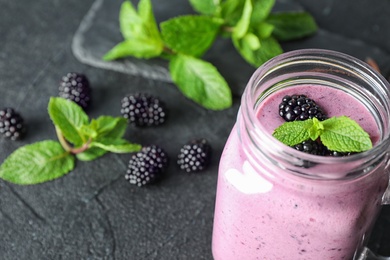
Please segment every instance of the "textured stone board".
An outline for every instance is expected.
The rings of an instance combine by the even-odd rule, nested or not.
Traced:
[[[125,73],[100,67],[87,61],[100,61],[101,55],[121,39],[118,29],[117,18],[120,1],[97,0],[93,1],[47,1],[14,1],[0,0],[1,11],[0,26],[0,105],[5,106],[15,106],[22,113],[29,125],[29,131],[26,139],[16,144],[0,139],[0,161],[19,146],[45,139],[55,139],[55,134],[46,110],[49,97],[57,94],[58,79],[67,71],[79,71],[87,74],[92,84],[94,102],[90,112],[91,117],[102,115],[119,115],[119,102],[123,95],[140,90],[152,92],[167,103],[171,115],[166,124],[155,129],[138,129],[131,126],[126,134],[127,139],[143,144],[156,143],[165,148],[172,159],[165,179],[157,185],[143,189],[130,186],[122,179],[129,155],[109,155],[90,163],[80,162],[74,171],[62,178],[45,184],[23,187],[0,181],[0,254],[2,259],[210,259],[211,230],[218,160],[225,141],[235,120],[241,94],[249,77],[254,69],[241,61],[228,41],[220,41],[207,53],[206,58],[215,64],[227,78],[235,94],[234,107],[222,112],[206,111],[183,97],[167,76],[165,62],[155,60],[151,61],[130,60],[116,64],[125,69]],[[383,68],[388,68],[390,58],[387,32],[390,22],[382,10],[388,10],[389,1],[377,1],[375,6],[364,1],[301,1],[278,1],[277,9],[299,9],[304,8],[313,12],[321,28],[316,36],[300,41],[283,44],[285,50],[305,48],[324,48],[342,51],[362,59],[368,56],[374,57]],[[199,136],[208,138],[214,148],[212,167],[200,175],[187,175],[180,172],[175,164],[175,157],[182,143]],[[371,244],[375,251],[390,255],[390,211],[385,208],[376,227]],[[176,14],[192,12],[185,0],[167,1],[154,0],[159,21]],[[99,15],[94,17],[91,26],[80,32],[85,41],[79,46],[82,56],[74,57],[74,34],[81,31],[79,25],[90,11],[91,5]],[[151,76],[150,66],[155,67],[158,76]],[[131,72],[130,68],[136,69],[137,73]]]

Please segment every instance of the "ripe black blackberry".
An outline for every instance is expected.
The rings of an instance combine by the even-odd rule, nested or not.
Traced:
[[[129,160],[127,172],[124,178],[129,181],[129,183],[136,185],[140,187],[154,182],[158,180],[161,176],[168,164],[168,156],[163,149],[155,145],[143,147],[140,151],[132,155],[130,160]]]
[[[335,157],[341,157],[348,156],[353,154],[353,152],[343,152],[331,151],[327,149],[325,155],[327,155]]]
[[[282,101],[279,106],[279,115],[285,120],[289,122],[291,121],[298,120],[302,121],[311,118],[315,117],[321,121],[327,119],[326,115],[321,108],[317,105],[315,101],[311,99],[304,95],[293,95],[291,96],[287,95],[283,97]]]
[[[1,110],[0,111],[0,132],[4,137],[9,138],[12,140],[17,140],[22,138],[26,130],[24,123],[24,121],[20,114],[13,109],[11,108],[5,108]]]
[[[196,172],[204,170],[208,165],[210,161],[211,153],[211,147],[205,139],[194,140],[189,142],[182,147],[178,156],[177,162],[181,169],[187,172]]]
[[[91,101],[91,90],[89,82],[86,76],[79,73],[71,72],[63,76],[60,82],[59,89],[59,96],[66,99],[73,101],[84,109],[87,109]]]
[[[327,151],[326,147],[321,143],[310,139],[305,141],[304,141],[301,143],[293,146],[296,150],[307,153],[315,155],[326,155]]]
[[[127,96],[122,99],[121,104],[121,113],[124,117],[128,119],[130,123],[136,126],[156,126],[161,124],[165,122],[167,114],[165,104],[157,98],[145,93],[135,93],[137,94]]]

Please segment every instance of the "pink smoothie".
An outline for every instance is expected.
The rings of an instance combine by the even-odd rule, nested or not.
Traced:
[[[345,181],[316,180],[286,173],[259,160],[256,170],[248,160],[243,148],[247,145],[247,139],[240,140],[235,126],[226,144],[220,163],[215,211],[213,237],[213,255],[215,260],[286,259],[300,260],[307,259],[344,259],[351,260],[367,235],[380,208],[381,195],[387,186],[388,176],[384,173],[384,166],[380,165],[372,171],[376,173]],[[380,134],[375,120],[370,112],[355,98],[339,90],[321,86],[304,85],[285,89],[275,93],[268,97],[258,108],[258,120],[264,124],[269,133],[284,122],[278,115],[278,106],[283,95],[304,94],[313,99],[320,105],[329,117],[346,115],[358,122],[369,134],[374,144],[379,140]]]

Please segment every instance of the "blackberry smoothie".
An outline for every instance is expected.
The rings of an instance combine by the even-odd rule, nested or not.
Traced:
[[[369,103],[371,91],[350,90],[356,86],[355,82],[350,85],[344,83],[345,72],[339,73],[329,81],[327,76],[330,72],[323,67],[309,72],[306,65],[293,71],[272,75],[262,72],[268,69],[273,72],[277,71],[273,65],[288,58],[296,65],[296,60],[308,59],[290,52],[277,60],[268,63],[254,74],[244,94],[237,121],[228,139],[220,161],[215,210],[212,249],[215,260],[254,259],[358,259],[381,207],[382,197],[389,183],[389,174],[386,148],[388,144],[388,122],[378,117],[388,118],[388,112],[381,112],[374,107],[379,100]],[[297,151],[282,144],[272,137],[272,132],[285,121],[278,115],[278,107],[284,95],[302,94],[316,101],[329,117],[336,116],[347,116],[356,121],[370,135],[374,148],[367,152],[339,158],[310,155]],[[309,50],[304,52],[316,57],[324,51]],[[325,51],[330,56],[337,56],[341,54]],[[386,107],[389,102],[383,99]],[[300,70],[304,74],[297,75]]]

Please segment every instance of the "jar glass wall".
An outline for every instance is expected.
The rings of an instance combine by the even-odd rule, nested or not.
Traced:
[[[366,64],[350,56],[328,50],[300,50],[283,54],[267,62],[254,73],[247,86],[243,95],[236,123],[226,144],[221,158],[219,171],[213,233],[213,255],[215,259],[318,259],[318,255],[323,259],[357,259],[365,244],[383,202],[383,198],[389,183],[388,154],[390,127],[390,96],[388,82]],[[374,147],[368,151],[343,157],[317,156],[300,152],[281,143],[272,136],[272,132],[283,120],[278,113],[278,101],[287,94],[304,94],[313,99],[325,110],[329,117],[345,115],[357,121],[370,135]]]

